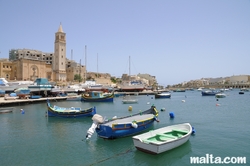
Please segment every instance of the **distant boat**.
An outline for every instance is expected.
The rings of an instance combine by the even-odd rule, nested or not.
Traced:
[[[219,93],[215,94],[215,97],[218,98],[225,98],[226,96],[226,94],[224,93]]]
[[[47,90],[51,91],[52,89],[53,87],[54,89],[54,85],[53,85],[49,82],[47,78],[37,78],[32,85],[29,85],[28,88],[32,91],[49,91]]]
[[[5,95],[5,90],[0,89],[0,97],[4,97]]]
[[[30,89],[26,88],[19,88],[15,90],[14,91],[19,98],[24,98],[28,96],[29,94],[30,96]]]
[[[81,117],[94,116],[92,115],[96,114],[96,109],[95,107],[91,107],[86,109],[82,109],[79,107],[68,107],[70,108],[55,106],[57,105],[51,106],[51,105],[48,99],[47,101],[47,108],[48,110],[47,115],[50,117],[54,117],[71,118],[77,118]]]
[[[182,145],[188,141],[192,132],[192,128],[190,124],[188,123],[182,123],[184,124],[179,124],[160,128],[155,130],[152,130],[148,132],[138,135],[132,137],[134,145],[138,150],[149,153],[154,154],[159,154],[170,150]]]
[[[138,103],[138,100],[133,98],[129,95],[125,95],[127,96],[124,96],[122,101],[124,105],[125,104],[129,104]]]
[[[171,93],[156,93],[155,95],[155,99],[164,98],[171,98]]]
[[[76,93],[67,93],[66,97],[68,98],[65,100],[70,101],[81,101],[81,97],[80,93],[79,95]]]
[[[93,123],[92,125],[87,132],[86,138],[88,139],[91,138],[92,134],[96,131],[99,137],[107,139],[114,139],[122,137],[130,136],[131,135],[136,134],[145,130],[152,126],[154,121],[158,121],[157,119],[158,115],[158,111],[157,111],[155,106],[151,106],[151,108],[145,111],[135,114],[122,117],[115,117],[111,119],[106,119],[101,116],[102,115],[96,114],[92,117]]]
[[[219,94],[219,91],[211,90],[206,90],[201,92],[202,96],[215,96],[218,92]]]
[[[42,97],[41,95],[32,95],[28,97],[31,99],[38,99]]]
[[[244,94],[244,91],[240,91],[239,94]]]
[[[110,93],[106,93],[102,91],[91,91],[87,92],[83,94],[82,93],[81,101],[90,102],[113,102],[114,96],[114,92]]]

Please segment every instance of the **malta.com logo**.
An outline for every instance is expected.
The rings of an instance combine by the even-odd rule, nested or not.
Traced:
[[[223,157],[225,158],[219,157],[214,157],[213,154],[206,154],[205,156],[201,157],[190,157],[190,164],[246,164],[247,160],[246,162],[246,157]]]

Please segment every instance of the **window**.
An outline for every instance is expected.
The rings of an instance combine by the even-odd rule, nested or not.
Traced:
[[[64,50],[62,49],[61,49],[62,51]]]
[[[63,65],[63,61],[61,64]]]
[[[62,56],[61,56],[62,58],[64,57]]]
[[[3,65],[3,68],[5,68],[5,65]]]

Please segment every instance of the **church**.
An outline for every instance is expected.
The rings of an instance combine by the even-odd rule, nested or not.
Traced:
[[[20,80],[29,81],[27,80],[33,81],[37,78],[46,78],[50,81],[57,82],[74,82],[74,75],[80,75],[84,82],[86,79],[86,67],[72,60],[66,59],[66,34],[63,30],[61,23],[58,30],[55,34],[54,51],[53,53],[45,53],[41,51],[28,49],[13,49],[9,51],[9,59],[0,59],[0,77],[6,78],[8,80]]]

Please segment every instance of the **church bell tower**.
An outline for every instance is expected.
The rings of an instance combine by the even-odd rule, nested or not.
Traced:
[[[55,80],[58,81],[66,81],[66,33],[63,32],[62,26],[61,23],[58,30],[55,34],[54,52],[53,62],[52,65],[53,70],[55,73]]]

